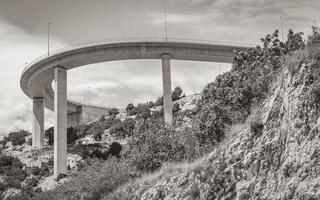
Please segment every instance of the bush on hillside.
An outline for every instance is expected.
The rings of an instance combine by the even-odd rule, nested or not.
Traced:
[[[45,138],[47,138],[47,144],[50,146],[52,146],[54,142],[54,127],[51,127],[46,130],[45,131]]]
[[[308,39],[307,44],[310,45],[310,44],[314,45],[316,44],[320,44],[320,27],[316,26],[312,26],[312,34],[308,36]]]
[[[172,100],[175,101],[180,99],[184,96],[183,93],[182,89],[178,86],[177,87],[176,86],[172,92]]]
[[[180,109],[181,111],[180,104],[179,103],[174,103],[173,106],[172,110],[173,114],[176,114]]]
[[[129,143],[131,153],[132,161],[133,165],[139,170],[144,172],[148,172],[153,171],[160,168],[163,162],[180,161],[184,159],[185,150],[184,145],[180,142],[180,138],[175,133],[174,129],[164,125],[163,120],[151,120],[142,122],[136,129],[132,139]]]
[[[10,141],[13,146],[16,146],[24,144],[26,142],[26,138],[25,137],[29,135],[31,135],[31,133],[25,130],[19,130],[21,131],[11,132],[10,132],[8,136],[4,138],[4,143],[8,142]]]
[[[67,129],[67,144],[74,144],[74,143],[78,138],[77,134],[77,130],[73,127],[71,127]],[[47,138],[48,142],[47,142],[49,146],[52,146],[54,143],[54,127],[51,127],[45,131],[45,138]]]
[[[105,195],[116,189],[117,187],[138,175],[138,173],[132,168],[128,162],[121,160],[117,158],[111,158],[106,161],[95,160],[90,166],[88,166],[78,173],[76,177],[71,177],[71,180],[61,184],[52,190],[46,191],[39,194],[35,194],[33,198],[35,200],[45,199],[48,200],[73,199],[85,199],[89,200],[100,199]]]
[[[110,134],[115,137],[118,138],[123,138],[127,137],[132,136],[134,128],[135,128],[135,120],[133,119],[129,118],[122,121],[120,121],[120,120],[113,124],[110,129]]]
[[[144,120],[151,117],[150,104],[138,104],[136,110],[137,108],[137,114],[136,119],[144,119]]]
[[[109,110],[108,113],[109,116],[114,117],[119,114],[119,110],[117,108],[113,108]]]
[[[235,52],[234,62],[231,71],[218,76],[214,82],[208,84],[203,90],[202,96],[199,102],[199,109],[201,110],[198,115],[200,121],[199,126],[201,130],[200,140],[203,142],[209,142],[214,143],[222,140],[228,127],[233,124],[244,121],[251,112],[251,108],[256,105],[267,97],[271,83],[275,79],[276,75],[281,69],[280,57],[303,47],[304,43],[302,37],[302,33],[295,33],[291,30],[289,30],[287,42],[281,42],[278,38],[280,32],[276,30],[273,34],[269,34],[261,40],[263,47],[258,46],[245,51]]]
[[[126,112],[128,116],[136,115],[137,113],[136,107],[132,104],[134,103],[129,103],[126,108]]]
[[[4,179],[4,184],[0,185],[0,196],[6,189],[11,188],[15,188],[20,189],[22,185],[20,184],[27,178],[28,174],[24,168],[24,164],[17,158],[10,156],[4,155],[0,155],[0,173],[1,175]]]

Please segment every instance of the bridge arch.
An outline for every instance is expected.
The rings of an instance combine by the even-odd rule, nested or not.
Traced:
[[[80,45],[54,52],[50,55],[43,56],[30,63],[24,70],[21,76],[20,83],[21,87],[25,94],[33,100],[33,146],[40,149],[43,145],[44,125],[44,107],[54,111],[54,126],[55,130],[54,145],[54,174],[57,176],[62,173],[66,173],[67,165],[67,147],[66,132],[68,125],[68,116],[78,123],[82,123],[80,119],[75,116],[90,106],[81,103],[67,100],[67,71],[74,68],[90,64],[118,60],[145,59],[162,59],[162,74],[164,105],[164,119],[167,124],[171,124],[173,120],[172,110],[171,89],[171,72],[170,59],[180,60],[214,62],[218,62],[231,63],[234,56],[234,51],[243,51],[254,45],[250,45],[214,42],[199,40],[192,40],[152,38],[142,39],[134,39],[106,41]],[[52,87],[52,82],[54,85],[54,90]]]

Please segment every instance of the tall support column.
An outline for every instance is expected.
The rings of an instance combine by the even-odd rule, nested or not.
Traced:
[[[33,125],[32,140],[32,144],[33,148],[41,148],[43,147],[44,137],[44,98],[42,97],[36,97],[34,98],[33,99]]]
[[[170,59],[170,54],[163,54],[162,57],[162,70],[163,88],[163,92],[164,112],[164,120],[166,124],[171,125],[173,121],[173,116],[172,107],[173,107],[172,103],[171,84],[171,78]]]
[[[61,174],[66,174],[67,170],[67,72],[65,68],[61,67],[55,67],[54,94],[54,176],[57,177]]]

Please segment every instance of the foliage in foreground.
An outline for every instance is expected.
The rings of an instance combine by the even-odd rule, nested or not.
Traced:
[[[200,150],[196,138],[193,134],[194,130],[184,129],[179,131],[165,126],[161,119],[150,119],[146,120],[140,120],[134,133],[132,138],[129,142],[129,149],[121,154],[121,158],[112,157],[105,161],[103,159],[94,161],[93,164],[78,172],[76,177],[72,177],[69,181],[50,191],[35,195],[34,199],[50,199],[54,200],[59,199],[99,199],[114,190],[120,185],[132,179],[140,176],[145,173],[149,173],[159,169],[164,162],[172,162],[186,160],[192,160],[200,156]]]
[[[222,140],[229,126],[233,124],[243,122],[250,114],[252,108],[267,97],[271,85],[281,68],[281,57],[304,47],[305,44],[302,38],[302,33],[295,33],[290,29],[285,43],[278,39],[279,31],[276,30],[272,35],[268,34],[265,38],[261,39],[262,47],[258,46],[243,52],[236,52],[232,68],[230,71],[218,76],[214,82],[208,84],[203,90],[201,101],[199,103],[199,125],[201,132],[198,139],[203,143],[216,143]]]

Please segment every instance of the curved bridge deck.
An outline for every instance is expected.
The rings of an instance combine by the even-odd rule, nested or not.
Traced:
[[[21,77],[20,84],[22,89],[30,98],[39,97],[45,97],[45,106],[49,109],[53,111],[53,90],[51,85],[54,78],[53,68],[57,66],[62,66],[68,70],[73,68],[95,63],[118,60],[141,59],[161,59],[161,56],[164,52],[170,54],[170,59],[196,61],[219,62],[231,63],[234,55],[233,50],[239,51],[248,49],[250,45],[231,43],[227,43],[202,40],[191,40],[171,38],[167,40],[160,38],[145,38],[129,39],[121,40],[109,40],[91,43],[87,43],[67,48],[52,52],[49,56],[47,55],[42,56],[28,64],[24,70]],[[82,106],[82,103],[72,102],[68,102],[68,112],[75,112],[78,106]]]
[[[202,40],[192,40],[172,38],[167,39],[159,38],[129,38],[120,40],[110,40],[92,43],[88,43],[52,52],[33,61],[23,71],[20,81],[21,87],[25,94],[33,100],[33,112],[34,116],[33,127],[33,146],[39,148],[43,146],[44,122],[44,107],[45,107],[55,112],[55,116],[54,167],[55,176],[66,172],[66,138],[67,118],[71,119],[76,124],[81,124],[80,114],[85,109],[90,110],[89,106],[76,102],[67,100],[67,70],[90,64],[109,61],[137,59],[162,59],[163,92],[164,102],[164,117],[166,123],[172,124],[172,113],[171,84],[170,59],[181,60],[232,63],[235,51],[242,51],[254,46],[243,44],[219,42]],[[55,86],[53,90],[52,82]],[[93,110],[98,108],[90,108]]]

